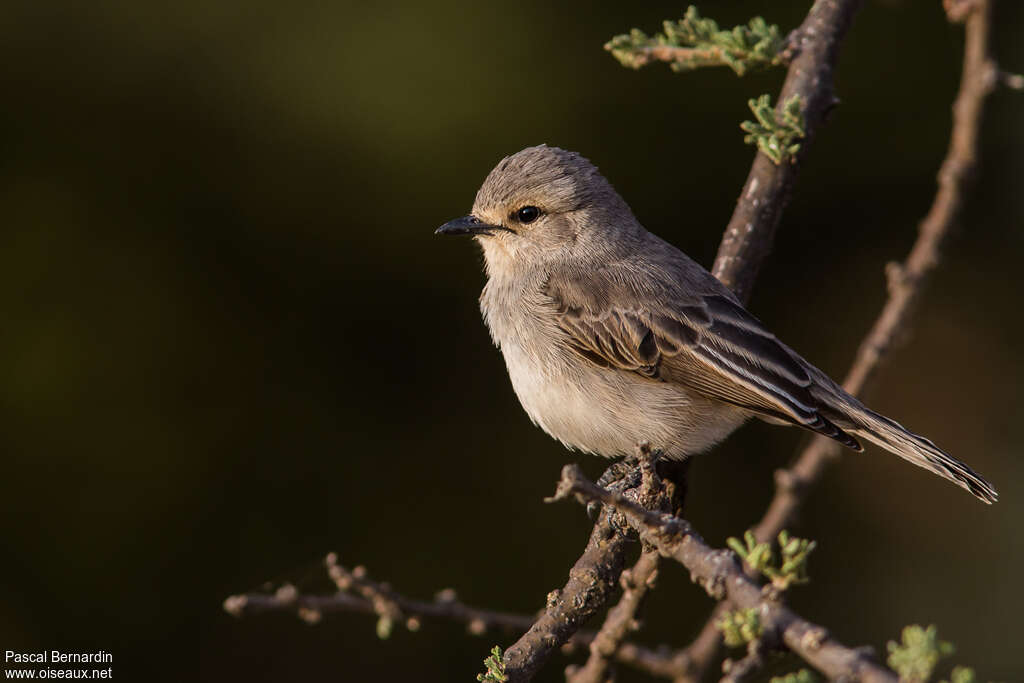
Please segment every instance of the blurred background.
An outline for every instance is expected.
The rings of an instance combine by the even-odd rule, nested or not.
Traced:
[[[430,623],[379,642],[371,617],[339,614],[313,628],[289,616],[232,619],[220,609],[224,597],[286,580],[312,589],[327,551],[418,598],[450,585],[470,603],[527,614],[539,609],[581,551],[591,525],[579,505],[545,505],[564,462],[578,461],[596,477],[603,463],[568,452],[528,423],[477,312],[481,256],[471,242],[434,238],[436,225],[467,212],[484,175],[503,156],[541,141],[580,151],[600,166],[648,227],[708,266],[754,155],[739,129],[749,97],[779,91],[782,70],[738,78],[725,69],[675,75],[666,68],[626,71],[601,49],[607,39],[636,25],[651,33],[686,8],[671,2],[462,3],[117,2],[5,2],[0,23],[0,296],[4,319],[0,342],[0,641],[4,650],[107,649],[121,681],[472,680],[491,646],[510,636],[471,637],[458,625]],[[849,643],[883,647],[907,622],[934,623],[985,680],[1024,680],[1019,652],[1024,478],[1020,293],[1024,284],[1024,98],[1001,91],[989,100],[978,186],[908,340],[893,354],[868,402],[962,457],[996,484],[1003,501],[992,507],[878,449],[846,454],[815,490],[795,531],[818,540],[809,585],[792,591],[793,605]],[[843,103],[816,141],[751,304],[752,310],[804,356],[840,379],[885,296],[883,265],[903,258],[932,199],[959,76],[963,29],[947,25],[938,0],[868,1],[844,47],[837,85]],[[772,494],[771,476],[806,439],[799,431],[751,424],[693,467],[688,517],[716,545],[754,524]],[[666,567],[638,640],[682,647],[701,626],[712,604],[680,571]],[[700,10],[729,26],[761,13],[787,31],[798,24],[810,3],[706,2]],[[1000,2],[994,42],[1005,68],[1024,70],[1024,4]],[[560,681],[566,658],[555,658],[539,680]]]

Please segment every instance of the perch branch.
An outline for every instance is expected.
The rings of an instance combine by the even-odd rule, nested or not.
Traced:
[[[625,554],[630,541],[611,524],[612,510],[604,508],[593,530],[584,552],[569,571],[569,579],[563,588],[549,593],[546,610],[504,654],[505,671],[510,682],[527,681],[535,675],[554,651],[567,642],[583,623],[601,609],[613,593],[624,563]]]
[[[503,660],[506,674],[510,683],[530,680],[541,667],[553,651],[568,641],[581,625],[602,608],[612,596],[624,563],[625,552],[630,542],[621,531],[613,509],[605,506],[601,512],[584,553],[570,571],[569,580],[561,590],[550,593],[545,611],[524,635],[505,651]],[[651,452],[649,445],[643,444],[637,447],[642,479],[639,487],[629,492],[644,508],[659,509],[668,507],[671,503],[668,495],[663,495],[653,466],[657,455]]]
[[[643,540],[656,548],[664,556],[679,562],[691,572],[691,579],[716,599],[728,599],[735,607],[757,610],[765,635],[776,638],[808,663],[832,679],[857,680],[866,683],[896,683],[897,678],[893,672],[875,662],[865,649],[853,649],[841,644],[823,628],[804,619],[785,606],[771,591],[766,591],[746,574],[731,551],[715,550],[708,546],[686,521],[668,514],[653,512],[622,496],[598,487],[584,477],[577,465],[566,465],[564,469],[554,499],[575,496],[583,502],[598,501],[622,514]]]

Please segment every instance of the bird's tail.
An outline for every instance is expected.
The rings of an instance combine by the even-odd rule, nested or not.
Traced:
[[[909,431],[896,422],[858,405],[859,410],[848,412],[848,418],[852,418],[855,424],[851,431],[914,464],[930,471],[950,481],[967,490],[985,503],[990,504],[998,500],[998,494],[991,484],[965,464],[954,458],[939,448],[931,441]]]

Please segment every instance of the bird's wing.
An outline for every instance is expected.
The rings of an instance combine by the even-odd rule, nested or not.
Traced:
[[[553,301],[560,329],[567,335],[569,346],[586,359],[600,366],[638,373],[653,380],[679,384],[708,397],[729,403],[768,417],[784,420],[830,437],[859,451],[860,444],[821,413],[829,409],[821,403],[817,376],[799,356],[784,345],[724,290],[700,294],[687,293],[677,286],[646,283],[606,274],[593,281],[591,272],[587,285],[567,279],[549,279],[544,291]]]

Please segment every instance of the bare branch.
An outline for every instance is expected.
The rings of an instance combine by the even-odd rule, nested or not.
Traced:
[[[620,531],[614,509],[604,506],[583,555],[579,558],[571,570],[569,580],[563,589],[551,593],[544,613],[518,641],[507,649],[504,656],[505,672],[510,683],[529,680],[541,667],[553,651],[568,641],[581,626],[605,605],[612,595],[623,566],[628,541]],[[662,495],[660,481],[654,471],[656,456],[646,443],[637,446],[642,478],[640,486],[629,493],[644,506],[654,509],[668,508],[671,503],[667,495]]]
[[[711,549],[687,522],[671,515],[655,513],[622,496],[598,487],[588,480],[576,465],[566,465],[554,498],[578,497],[583,501],[598,501],[621,512],[644,541],[656,547],[663,556],[676,560],[690,571],[692,580],[717,599],[727,599],[737,608],[757,610],[766,637],[776,638],[808,663],[830,678],[862,681],[866,683],[896,683],[897,676],[870,658],[867,649],[852,649],[843,645],[828,634],[827,630],[800,617],[784,605],[772,591],[766,591],[746,574],[732,551]]]
[[[657,552],[650,550],[643,553],[632,569],[623,572],[620,580],[623,590],[623,594],[619,602],[610,611],[604,623],[590,644],[590,655],[583,667],[570,667],[566,674],[567,683],[602,683],[606,680],[610,662],[626,637],[636,626],[636,613],[649,588],[653,587],[656,577],[659,557]]]
[[[535,616],[508,613],[474,607],[459,601],[451,588],[440,591],[432,602],[412,599],[396,592],[385,584],[375,582],[368,577],[365,570],[348,572],[342,568],[343,573],[361,575],[361,581],[405,616],[404,626],[416,630],[424,618],[464,623],[471,634],[479,636],[490,632],[521,633],[529,629],[536,620]],[[254,593],[231,596],[224,601],[224,610],[238,618],[270,613],[294,614],[306,623],[317,624],[328,614],[346,612],[380,616],[381,601],[348,592],[354,589],[351,584],[331,595],[302,594],[294,585],[285,584],[272,593]],[[618,662],[657,677],[676,679],[687,669],[684,655],[664,649],[653,650],[633,643],[618,642],[609,657]],[[563,648],[567,654],[578,648],[589,648],[599,635],[593,631],[578,631]],[[632,583],[645,587],[653,575],[643,566],[654,553],[645,553],[632,571]],[[339,566],[333,557],[324,561],[327,566]]]
[[[430,618],[464,622],[471,633],[479,635],[487,631],[499,630],[509,632],[518,632],[531,627],[534,617],[506,613],[473,607],[459,601],[454,591],[448,588],[437,593],[433,602],[412,599],[393,591],[388,585],[371,581],[363,570],[361,581],[373,590],[368,597],[362,589],[356,594],[351,593],[353,586],[339,587],[339,592],[329,595],[303,595],[292,585],[286,583],[273,594],[254,593],[232,596],[225,600],[224,609],[233,616],[240,617],[269,612],[292,612],[308,623],[318,623],[324,614],[340,612],[356,612],[396,618],[398,614],[402,615],[404,625],[416,631],[421,619]],[[325,563],[329,567],[339,567],[331,553]]]
[[[765,665],[760,640],[749,643],[747,655],[739,661],[727,660],[723,666],[724,674],[719,683],[740,683],[760,670]]]
[[[837,103],[833,87],[833,75],[841,42],[863,0],[817,0],[804,21],[789,40],[797,54],[789,66],[786,80],[776,101],[781,116],[783,106],[795,96],[801,97],[804,103],[805,134],[794,162],[777,165],[761,152],[757,154],[730,222],[725,231],[712,271],[725,284],[743,301],[747,301],[753,284],[764,260],[770,251],[779,220],[786,205],[802,159],[827,114]]]
[[[550,593],[545,611],[517,642],[506,650],[504,656],[505,670],[511,682],[530,680],[543,665],[551,654],[570,639],[582,624],[601,609],[611,596],[623,567],[625,554],[630,541],[611,525],[612,509],[603,509],[600,518],[593,530],[584,552],[569,571],[569,579],[563,588]]]

